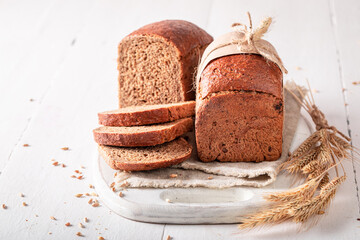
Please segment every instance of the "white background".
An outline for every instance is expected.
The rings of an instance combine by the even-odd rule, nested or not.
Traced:
[[[107,239],[165,239],[169,235],[177,239],[356,239],[360,237],[359,204],[356,179],[359,183],[360,172],[359,165],[346,164],[348,178],[339,191],[333,203],[318,225],[308,231],[299,231],[296,224],[286,224],[247,233],[239,233],[235,225],[172,225],[139,223],[124,219],[112,213],[104,206],[94,208],[87,204],[88,198],[75,198],[74,194],[92,191],[87,187],[92,181],[90,162],[96,146],[93,141],[91,130],[97,126],[97,112],[117,108],[117,72],[116,67],[117,45],[122,38],[137,28],[155,21],[167,19],[184,19],[195,23],[216,37],[230,30],[232,22],[247,22],[246,11],[251,11],[255,26],[265,16],[273,16],[275,21],[265,38],[274,44],[290,73],[284,79],[292,79],[303,85],[308,78],[315,93],[316,102],[328,118],[329,122],[345,133],[351,133],[354,145],[360,147],[360,85],[352,85],[353,81],[360,81],[360,1],[356,0],[254,1],[200,0],[174,1],[48,0],[0,0],[0,203],[9,207],[5,210],[0,207],[0,239],[77,239],[76,232],[81,231],[86,239],[96,239],[100,235]],[[76,168],[83,171],[84,180],[70,178]],[[83,230],[77,226],[85,216],[90,220]],[[52,166],[52,158],[61,163],[66,164],[66,168]],[[65,228],[65,222],[70,222],[74,226]],[[71,151],[62,151],[61,147],[69,147]],[[18,193],[22,193],[26,196],[22,199]],[[25,208],[21,202],[25,202],[29,205]],[[22,147],[27,143],[31,147]],[[53,215],[57,220],[50,220]]]

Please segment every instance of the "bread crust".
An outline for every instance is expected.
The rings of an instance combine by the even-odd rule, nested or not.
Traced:
[[[122,43],[138,36],[154,36],[164,39],[162,40],[175,48],[180,65],[180,71],[182,91],[181,90],[183,96],[181,101],[195,100],[195,91],[193,91],[193,85],[195,73],[195,68],[199,62],[202,54],[205,49],[214,39],[205,31],[194,24],[183,20],[165,20],[146,25],[133,32],[124,38],[120,43],[118,47],[118,53],[121,54]],[[119,107],[125,107],[122,103],[119,100]],[[118,60],[118,69],[120,65],[120,57]],[[120,74],[119,76],[118,81],[121,82]],[[121,91],[119,87],[119,96],[121,95]]]
[[[256,162],[277,160],[280,156],[282,151],[283,105],[282,73],[276,64],[267,61],[260,55],[232,55],[213,60],[202,73],[197,90],[196,115],[195,126],[197,149],[200,160],[207,162],[216,160],[237,162],[244,161],[252,161]]]
[[[165,168],[170,166],[178,164],[184,161],[190,157],[192,152],[192,148],[190,144],[184,139],[183,138],[179,138],[179,139],[173,141],[178,141],[182,143],[184,146],[184,155],[179,157],[174,158],[170,160],[164,161],[150,162],[146,163],[142,162],[127,162],[117,161],[106,153],[106,152],[103,148],[105,147],[100,145],[99,146],[99,151],[101,155],[107,164],[112,168],[116,170],[135,171],[144,171],[157,169],[161,168]]]
[[[94,138],[97,143],[103,145],[116,146],[129,147],[152,146],[158,145],[167,142],[171,141],[180,136],[193,129],[193,120],[190,118],[186,118],[179,121],[179,122],[171,126],[165,128],[154,130],[145,130],[138,132],[117,132],[106,130],[113,127],[101,127],[93,130]],[[132,128],[130,127],[117,127],[120,128]]]
[[[195,101],[189,101],[182,104],[168,104],[160,105],[156,108],[148,109],[143,109],[135,107],[129,107],[129,112],[124,112],[124,109],[121,109],[121,112],[116,110],[99,113],[98,112],[99,124],[106,126],[137,126],[153,124],[162,123],[173,121],[183,118],[188,117],[195,115]]]

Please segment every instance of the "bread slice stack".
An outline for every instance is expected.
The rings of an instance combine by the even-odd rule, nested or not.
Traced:
[[[93,130],[94,138],[99,145],[99,152],[110,167],[117,170],[136,171],[149,170],[166,167],[179,163],[190,157],[192,150],[191,145],[181,136],[186,133],[193,130],[193,121],[192,117],[195,113],[195,101],[188,101],[179,103],[155,105],[135,106],[123,108],[116,110],[104,112],[98,114],[100,124],[105,125]]]

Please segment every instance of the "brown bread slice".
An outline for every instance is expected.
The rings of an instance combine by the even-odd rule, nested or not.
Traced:
[[[173,121],[183,118],[193,116],[195,113],[195,101],[189,101],[183,102],[170,104],[152,105],[139,106],[127,107],[111,111],[102,112],[98,114],[99,120],[99,124],[107,126],[137,126],[153,124],[162,123]]]
[[[212,42],[213,38],[205,31],[194,24],[183,20],[166,20],[147,25],[135,31],[124,38],[118,46],[119,94],[119,106],[123,107],[139,105],[147,105],[172,103],[190,100],[194,100],[195,96],[193,89],[193,81],[195,69],[202,54],[207,45]]]
[[[171,141],[187,132],[191,131],[193,127],[193,122],[192,118],[186,118],[162,124],[151,125],[145,126],[121,127],[109,127],[107,126],[98,128],[93,131],[95,140],[98,144],[114,146],[132,147],[145,146],[152,146],[160,144]]]
[[[99,151],[101,155],[110,167],[117,170],[136,171],[149,170],[168,167],[172,165],[178,164],[186,160],[191,156],[192,148],[190,144],[183,138],[179,138],[170,142],[156,146],[150,147],[142,147],[132,148],[118,147],[99,145]]]

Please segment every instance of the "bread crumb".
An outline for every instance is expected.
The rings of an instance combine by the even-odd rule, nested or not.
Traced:
[[[35,217],[39,217],[36,213],[35,216]]]
[[[298,66],[295,68],[295,69],[299,71],[300,70],[302,70],[302,68]]]
[[[51,233],[53,232],[48,232],[49,235],[53,234]]]
[[[92,189],[95,187],[91,184],[89,184],[89,188],[93,188]]]
[[[88,222],[88,220],[86,216],[84,219],[84,222]]]
[[[85,167],[83,165],[79,166],[83,169],[85,169]]]
[[[2,208],[5,209],[7,209],[7,206],[4,204],[2,204]]]
[[[62,147],[61,150],[67,151],[68,149],[69,151],[69,147]]]
[[[122,192],[120,190],[119,195],[119,197],[123,197],[124,196]]]
[[[25,202],[23,202],[22,204],[23,206],[27,206],[29,205]]]
[[[57,220],[54,216],[50,216],[50,220],[51,219],[56,221]]]
[[[209,175],[208,180],[212,180],[213,178],[214,177],[210,176]]]
[[[29,101],[32,102],[35,100],[31,98],[30,97]]]
[[[20,198],[21,197],[24,197],[24,194],[23,193],[19,193]]]
[[[82,237],[83,237],[83,236],[81,232],[77,232],[76,235]]]
[[[360,85],[360,81],[355,81],[351,83],[354,85]]]
[[[69,227],[72,226],[70,222],[66,222],[68,223],[65,223],[65,226]]]
[[[65,164],[61,164],[61,165],[64,169],[66,166]]]
[[[167,240],[171,240],[172,238],[169,234],[166,239]]]
[[[179,176],[176,174],[170,174],[169,177],[172,178],[177,178]]]
[[[322,211],[318,211],[317,214],[320,215],[324,214],[325,212],[321,210]]]
[[[320,91],[316,89],[312,89],[312,92],[315,93],[319,93]]]
[[[56,161],[53,163],[52,164],[52,165],[57,166],[58,166],[59,163]]]
[[[80,198],[84,195],[82,194],[76,194],[75,197]]]
[[[98,240],[106,240],[101,236],[100,237],[99,235]]]
[[[29,147],[31,145],[27,144],[23,144],[23,147]]]
[[[51,158],[51,161],[55,161],[54,157],[52,160]]]
[[[166,202],[171,203],[173,202],[169,199],[166,199]]]
[[[81,228],[84,228],[84,225],[81,223],[80,223],[77,225]]]

